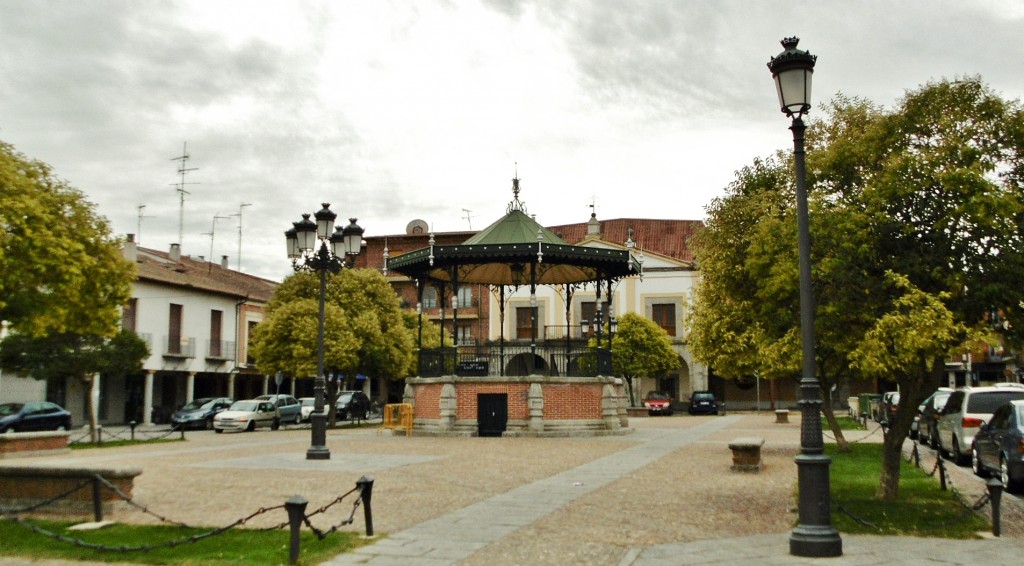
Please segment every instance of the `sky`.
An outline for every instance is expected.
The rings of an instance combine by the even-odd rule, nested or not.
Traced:
[[[907,92],[931,81],[977,75],[1005,99],[1024,99],[1024,4],[1018,0],[821,1],[817,2],[656,0],[344,0],[330,1],[0,0],[0,138],[28,157],[51,164],[56,174],[84,193],[118,236],[133,233],[141,246],[165,251],[180,238],[183,254],[228,259],[230,267],[279,281],[293,269],[285,253],[284,230],[327,201],[342,221],[354,216],[370,237],[404,233],[410,221],[421,218],[436,232],[484,228],[506,212],[513,177],[519,176],[526,211],[548,226],[587,221],[593,204],[599,219],[630,217],[700,220],[742,167],[793,145],[788,120],[780,111],[767,61],[782,50],[780,39],[797,35],[800,47],[816,55],[813,99],[818,105],[841,93],[892,107]]]

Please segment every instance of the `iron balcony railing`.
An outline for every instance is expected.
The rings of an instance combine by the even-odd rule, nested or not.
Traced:
[[[235,359],[235,342],[222,340],[207,340],[207,352],[206,359],[227,361]]]
[[[175,340],[168,336],[164,336],[164,342],[165,346],[163,355],[166,357],[187,358],[191,358],[195,357],[195,339],[185,337]]]
[[[515,345],[497,346],[487,346],[421,350],[419,354],[419,377],[437,377],[445,375],[470,376],[515,376],[538,375],[580,377],[592,377],[612,374],[612,357],[609,349],[578,347],[573,348],[542,346],[535,347]]]

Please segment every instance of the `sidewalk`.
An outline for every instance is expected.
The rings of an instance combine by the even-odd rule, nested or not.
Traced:
[[[311,508],[349,489],[362,474],[374,477],[373,514],[377,540],[351,553],[339,555],[325,564],[420,565],[587,564],[621,566],[736,563],[746,560],[759,564],[983,564],[1016,562],[1024,551],[1024,540],[1017,535],[967,541],[897,537],[843,536],[843,556],[829,559],[805,559],[789,555],[789,533],[796,518],[793,500],[796,471],[793,457],[799,450],[799,415],[790,424],[773,424],[774,415],[730,414],[724,417],[633,418],[634,433],[616,437],[547,439],[445,439],[380,435],[370,428],[329,431],[330,461],[309,461],[303,457],[309,442],[309,430],[216,435],[210,432],[188,433],[189,442],[74,452],[63,456],[0,462],[5,464],[136,466],[145,470],[136,483],[135,499],[172,519],[201,524],[226,524],[252,507],[274,505],[297,493],[309,498]],[[730,473],[731,456],[726,444],[735,437],[763,436],[765,469],[759,474]],[[128,522],[148,522],[140,513],[124,513],[116,519]],[[19,559],[0,559],[5,566],[30,563]],[[334,486],[319,495],[315,487]],[[281,519],[267,517],[268,525]]]

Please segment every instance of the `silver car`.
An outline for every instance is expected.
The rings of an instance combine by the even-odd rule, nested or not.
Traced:
[[[284,424],[299,424],[302,420],[301,405],[299,401],[291,395],[285,394],[276,394],[274,395],[263,395],[255,397],[256,400],[271,402],[276,408],[278,412],[279,423]]]
[[[1004,383],[993,386],[967,387],[955,390],[950,396],[943,408],[936,428],[940,452],[949,456],[955,463],[962,465],[968,462],[974,437],[982,423],[987,422],[997,407],[1011,400],[1024,399],[1024,385],[1013,383]]]
[[[216,433],[221,433],[225,431],[252,431],[260,427],[268,427],[275,431],[280,425],[277,410],[271,402],[258,400],[243,400],[234,402],[229,409],[218,414],[214,418],[213,426]]]

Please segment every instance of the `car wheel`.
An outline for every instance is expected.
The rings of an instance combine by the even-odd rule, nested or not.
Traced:
[[[1009,471],[1009,467],[1005,456],[1000,455],[999,471],[1000,479],[1006,491],[1013,493],[1018,492],[1021,486],[1011,478]]]
[[[973,473],[979,477],[986,477],[990,474],[986,471],[981,462],[977,447],[973,446],[971,453],[971,465]]]
[[[214,429],[215,431],[215,433],[220,434],[224,432],[224,430],[222,429]]]
[[[951,444],[951,458],[954,463],[958,465],[962,465],[967,462],[967,458],[961,451],[959,447],[959,440],[953,436]]]
[[[275,418],[271,423],[271,430],[275,430],[275,431],[279,429],[281,424],[279,419]]]
[[[302,420],[302,418],[301,413],[297,413],[294,420],[294,424],[297,425],[301,424]]]
[[[255,421],[250,421],[246,429],[247,432],[251,432],[255,431],[256,425]]]

